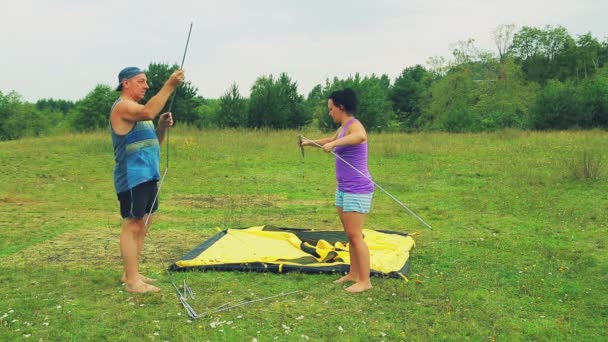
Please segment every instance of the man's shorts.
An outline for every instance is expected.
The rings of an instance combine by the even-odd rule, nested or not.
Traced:
[[[347,193],[336,189],[335,199],[335,203],[336,207],[342,208],[343,212],[357,212],[366,214],[370,212],[373,193],[363,194],[357,194]]]
[[[155,212],[158,208],[159,201],[156,197],[158,192],[157,181],[150,181],[138,185],[127,191],[123,192],[117,194],[120,206],[121,215],[123,219],[141,219],[147,214]]]

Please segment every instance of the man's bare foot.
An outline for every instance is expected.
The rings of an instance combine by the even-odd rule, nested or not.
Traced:
[[[356,277],[353,276],[349,274],[346,275],[334,281],[335,284],[341,284],[345,282],[355,282],[357,281]]]
[[[159,292],[160,288],[154,286],[146,283],[140,280],[133,284],[126,284],[125,289],[129,292],[140,293],[155,292]]]
[[[372,288],[371,281],[366,281],[368,282],[357,282],[349,287],[348,287],[344,290],[351,293],[359,293],[368,290]]]
[[[140,274],[139,276],[141,281],[145,282],[146,283],[152,283],[156,281],[156,279],[146,277]],[[126,283],[126,277],[123,273],[121,280],[122,283]]]

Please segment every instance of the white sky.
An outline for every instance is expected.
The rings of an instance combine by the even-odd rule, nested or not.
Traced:
[[[358,72],[364,75],[387,73],[393,81],[405,67],[425,63],[430,56],[450,56],[449,44],[470,38],[475,39],[478,47],[494,51],[491,31],[501,24],[516,24],[518,29],[525,26],[563,25],[574,37],[589,32],[602,42],[608,35],[608,0],[514,0],[506,1],[484,0],[445,1],[431,0],[300,0],[222,0],[177,0],[171,1],[145,0],[0,0],[0,89],[4,94],[14,89],[28,101],[48,98],[80,100],[99,83],[115,86],[118,70],[132,65],[144,68],[151,62],[180,63],[190,22],[194,25],[184,69],[188,78],[205,98],[218,98],[235,81],[245,97],[258,76],[286,72],[299,86],[299,92],[305,95],[317,84],[335,76],[343,78]]]

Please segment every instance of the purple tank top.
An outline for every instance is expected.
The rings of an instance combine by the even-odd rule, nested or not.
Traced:
[[[360,173],[350,166],[339,159],[335,157],[336,175],[338,190],[349,193],[358,194],[365,194],[374,192],[374,185],[371,180],[371,176],[368,169],[368,147],[367,141],[358,145],[339,146],[334,149],[335,153],[362,173]],[[337,139],[344,137],[350,125],[358,120],[353,118],[344,126]]]

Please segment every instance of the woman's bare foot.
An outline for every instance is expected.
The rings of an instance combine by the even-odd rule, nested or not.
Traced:
[[[149,278],[145,276],[141,275],[141,277],[142,281],[149,284],[150,283],[152,283],[156,281],[157,280],[153,278]]]
[[[351,293],[359,293],[368,290],[372,288],[371,282],[369,281],[365,281],[367,282],[357,282],[349,287],[348,287],[344,290]]]
[[[146,277],[140,274],[139,276],[141,281],[145,282],[146,283],[152,283],[156,281],[156,279]],[[126,283],[126,277],[123,273],[121,280],[122,283]]]
[[[349,274],[346,275],[334,281],[335,284],[341,284],[345,282],[355,282],[357,281],[356,277]]]
[[[126,284],[125,289],[129,292],[140,293],[155,292],[159,292],[160,288],[154,286],[146,283],[140,280],[133,284]]]

